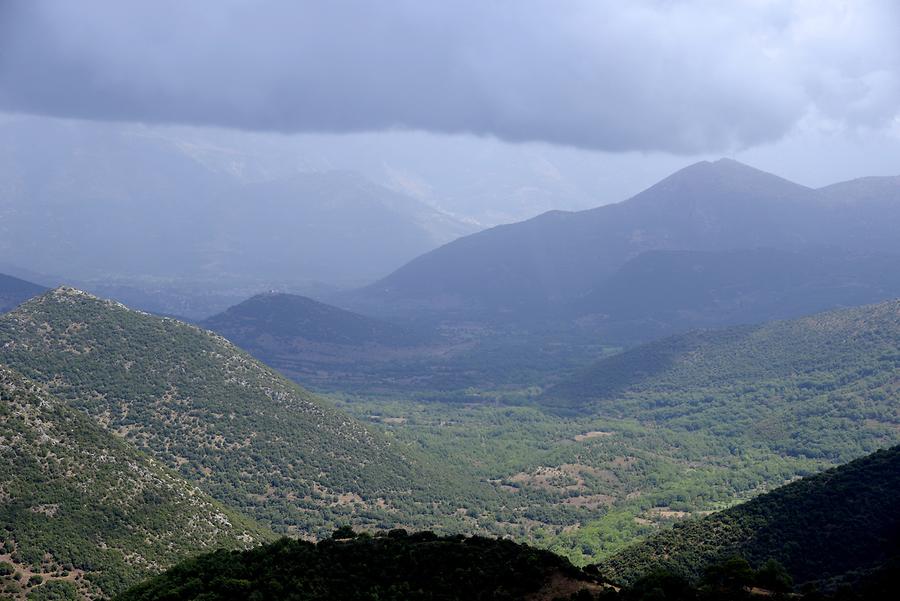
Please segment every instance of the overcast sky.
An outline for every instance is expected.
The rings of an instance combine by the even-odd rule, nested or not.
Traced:
[[[518,160],[525,151],[559,169],[554,161],[595,164],[603,179],[617,175],[630,184],[589,190],[601,203],[643,186],[672,168],[699,158],[730,155],[813,186],[868,173],[900,174],[900,4],[892,0],[635,0],[611,2],[596,0],[466,0],[442,1],[164,0],[125,2],[118,0],[0,0],[0,111],[94,120],[211,126],[277,134],[358,134],[332,142],[368,140],[371,148],[405,146],[439,162],[444,151],[486,145],[488,161]]]

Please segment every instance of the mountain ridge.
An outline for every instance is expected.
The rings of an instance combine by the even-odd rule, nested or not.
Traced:
[[[872,198],[859,189],[867,183],[851,182],[817,191],[731,160],[696,163],[673,174],[627,200],[582,211],[545,213],[530,220],[485,230],[456,240],[414,259],[385,278],[343,297],[346,305],[384,315],[414,311],[449,312],[463,318],[546,312],[561,302],[577,299],[602,283],[630,259],[652,250],[720,251],[765,248],[787,251],[812,251],[833,246],[851,252],[900,254],[900,243],[893,234],[900,225],[900,202],[890,198],[879,202],[885,193],[879,189]],[[832,200],[836,196],[860,198],[852,207]],[[890,193],[891,178],[884,181]]]

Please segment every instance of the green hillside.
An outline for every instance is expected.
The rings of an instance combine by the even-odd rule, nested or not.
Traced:
[[[361,424],[270,370],[217,335],[180,322],[140,313],[73,289],[60,288],[35,299],[0,318],[0,359],[26,374],[166,464],[222,502],[242,510],[283,532],[312,535],[330,531],[337,522],[389,527],[396,524],[414,526],[466,521],[456,510],[465,495],[493,494],[491,490],[454,474],[448,466],[431,469],[387,437]]]
[[[0,591],[16,597],[33,592],[55,590],[92,597],[113,594],[155,572],[204,549],[246,548],[272,537],[266,530],[219,504],[163,466],[105,431],[92,421],[4,366],[0,366]]]
[[[441,538],[428,531],[410,535],[403,531],[380,532],[373,538],[344,528],[320,543],[284,540],[248,551],[219,551],[187,561],[117,597],[118,601],[269,599],[308,601],[331,599],[353,600],[502,600],[516,599],[554,601],[732,601],[757,598],[860,601],[889,600],[896,591],[900,547],[900,515],[894,510],[900,500],[900,447],[893,448],[784,486],[744,504],[701,519],[684,522],[597,565],[580,571],[562,557],[505,540],[457,537]]]
[[[601,361],[575,377],[544,392],[535,402],[562,415],[584,419],[629,421],[637,426],[639,450],[679,466],[674,476],[656,476],[656,486],[647,488],[642,497],[633,500],[632,514],[645,524],[649,513],[685,517],[685,513],[722,508],[730,504],[721,492],[731,490],[731,503],[765,492],[794,476],[810,474],[900,442],[900,302],[892,302],[820,314],[796,320],[683,335],[644,345]],[[637,529],[637,524],[607,515],[559,537],[553,548],[575,559],[606,556],[617,533]]]
[[[547,406],[633,418],[678,429],[700,430],[716,436],[749,437],[758,443],[777,444],[784,453],[828,457],[830,438],[839,434],[844,442],[883,435],[885,441],[895,440],[900,430],[900,411],[896,403],[900,379],[900,300],[874,305],[824,313],[791,321],[773,322],[758,326],[695,332],[650,343],[600,361],[572,378],[546,391],[541,401]]]
[[[689,520],[627,549],[601,564],[602,573],[621,582],[632,582],[642,575],[663,567],[696,580],[707,566],[736,555],[746,558],[752,565],[760,566],[772,558],[783,565],[796,582],[821,581],[827,585],[843,580],[854,581],[900,557],[900,452],[899,446],[878,452],[834,469],[791,483],[743,504],[701,519]]]
[[[440,538],[429,532],[408,535],[402,530],[357,539],[350,531],[343,535],[351,537],[325,540],[317,544],[286,539],[248,552],[217,552],[188,561],[118,597],[118,601],[265,599],[289,601],[370,601],[460,601],[567,598],[578,591],[599,591],[602,587],[597,581],[558,556],[509,541],[480,538]]]

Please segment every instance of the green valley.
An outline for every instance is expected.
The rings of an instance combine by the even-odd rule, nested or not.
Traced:
[[[900,559],[900,519],[894,510],[900,499],[900,447],[894,447],[777,489],[737,507],[685,523],[626,549],[602,564],[580,570],[561,557],[506,540],[438,536],[430,532],[410,534],[402,530],[369,534],[343,528],[317,544],[287,539],[249,551],[218,551],[183,563],[117,597],[117,601],[176,601],[194,599],[224,600],[237,598],[315,601],[327,599],[453,601],[522,599],[532,601],[733,601],[757,598],[862,601],[888,601],[896,592]]]

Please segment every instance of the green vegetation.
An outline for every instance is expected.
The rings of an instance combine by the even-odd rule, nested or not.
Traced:
[[[117,597],[115,601],[249,600],[322,601],[336,599],[351,601],[462,601],[523,599],[527,601],[745,601],[762,598],[805,601],[886,601],[894,599],[898,583],[897,561],[890,562],[855,581],[854,588],[823,589],[807,586],[797,593],[790,577],[780,563],[770,559],[757,569],[739,555],[706,566],[699,579],[692,581],[661,567],[621,588],[610,585],[595,567],[580,570],[559,556],[508,541],[474,537],[439,537],[429,531],[409,535],[403,530],[360,535],[343,528],[330,539],[315,544],[285,539],[250,551],[211,553],[185,562]]]
[[[724,509],[790,481],[899,442],[900,426],[896,405],[900,356],[900,304],[890,303],[762,326],[692,334],[655,343],[605,359],[581,375],[549,389],[466,390],[451,394],[435,390],[417,397],[333,395],[329,402],[300,389],[218,336],[174,320],[149,316],[67,288],[37,298],[0,318],[0,358],[163,463],[212,496],[286,534],[321,537],[346,524],[372,532],[394,528],[508,537],[552,551],[579,565],[612,559],[638,539],[681,530],[684,518]],[[782,581],[775,557],[799,583],[803,581],[788,557],[747,553],[750,568],[741,578],[751,583]],[[718,584],[699,584],[704,566],[689,573],[692,594],[712,595]],[[727,561],[728,552],[707,556],[708,562]]]
[[[545,546],[581,564],[602,560],[638,539],[694,514],[722,509],[770,490],[798,476],[805,476],[900,442],[900,416],[897,404],[900,355],[900,303],[886,303],[785,322],[674,337],[607,358],[578,377],[543,394],[538,390],[496,393],[474,391],[444,404],[437,394],[410,399],[336,396],[340,407],[393,433],[398,439],[471,470],[478,479],[494,482],[500,491],[519,496],[507,506],[523,510],[500,514],[495,527],[481,519],[478,524],[488,531]]]
[[[53,392],[180,473],[215,498],[286,533],[321,535],[346,522],[365,527],[440,527],[455,532],[471,528],[472,519],[458,513],[459,507],[483,506],[498,495],[489,485],[475,481],[398,443],[341,412],[256,361],[217,335],[183,323],[136,312],[72,289],[58,289],[26,303],[0,319],[0,358],[31,378],[46,383]]]
[[[0,366],[0,565],[0,590],[27,593],[29,599],[64,599],[75,588],[83,595],[113,594],[149,575],[201,550],[219,548],[245,548],[272,537],[265,530],[219,504],[148,457],[112,436],[97,424],[7,368]]]
[[[870,455],[847,464],[784,486],[748,502],[704,518],[676,524],[675,528],[649,538],[602,563],[602,572],[620,582],[629,583],[661,567],[689,579],[698,579],[706,566],[739,554],[757,567],[766,567],[766,560],[776,560],[797,583],[820,581],[832,586],[842,580],[854,581],[900,556],[900,450],[899,446]],[[768,568],[770,581],[786,580],[770,562]]]
[[[602,588],[597,580],[553,554],[508,541],[481,538],[439,537],[430,532],[411,534],[396,530],[362,537],[343,531],[317,544],[286,539],[248,552],[217,552],[188,561],[118,597],[117,601],[268,599],[287,601],[323,601],[337,599],[344,601],[460,601],[568,598],[583,588],[589,599]]]
[[[534,407],[488,404],[492,396],[487,395],[470,404],[334,397],[338,406],[389,431],[398,441],[468,470],[474,479],[491,482],[503,496],[501,506],[469,506],[470,510],[481,513],[476,524],[483,531],[547,547],[581,565],[596,561],[691,514],[726,507],[775,487],[796,476],[810,474],[833,465],[829,460],[782,456],[766,448],[748,449],[742,453],[732,453],[732,441],[655,427],[649,429],[637,421],[600,417],[563,417]],[[530,396],[523,394],[514,402],[527,403]]]
[[[900,558],[900,516],[894,511],[900,499],[900,450],[900,445],[783,487],[744,504],[702,519],[683,523],[625,551],[603,564],[580,570],[561,557],[509,541],[472,537],[439,537],[429,531],[410,535],[404,530],[358,534],[348,527],[339,528],[330,539],[315,544],[285,539],[250,551],[214,552],[183,563],[119,596],[117,601],[174,601],[196,599],[280,599],[302,601],[333,599],[426,600],[513,599],[589,601],[734,601],[758,598],[851,601],[888,601],[897,591]],[[610,576],[623,588],[610,586]]]

